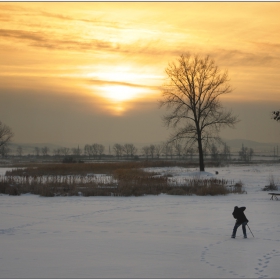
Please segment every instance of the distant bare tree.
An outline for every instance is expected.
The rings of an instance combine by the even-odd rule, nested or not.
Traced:
[[[115,143],[117,144],[114,144],[113,148],[114,152],[118,159],[122,156],[123,152],[123,146],[121,144]]]
[[[18,156],[20,156],[21,158],[23,151],[23,150],[22,146],[18,146],[16,151]]]
[[[136,156],[137,150],[137,149],[134,144],[130,144],[130,154],[131,158],[135,156]]]
[[[99,157],[100,159],[105,150],[105,147],[104,146],[100,144],[94,143],[95,144],[91,145],[86,144],[84,148],[84,154],[88,156],[90,158],[92,156],[96,157],[95,158]]]
[[[164,87],[162,100],[160,102],[160,106],[166,106],[170,112],[164,116],[164,121],[166,126],[178,129],[170,136],[170,141],[177,139],[186,139],[190,147],[196,143],[198,148],[199,156],[199,161],[200,171],[204,171],[205,167],[204,162],[203,147],[207,144],[210,139],[219,139],[218,135],[221,128],[226,127],[233,127],[237,122],[237,117],[232,115],[230,111],[226,112],[223,108],[219,100],[219,96],[231,92],[227,71],[221,72],[209,56],[203,57],[198,55],[182,54],[178,60],[178,64],[170,63],[166,71],[169,81]]]
[[[231,160],[231,154],[230,147],[225,143],[223,145],[224,147],[223,148],[222,159],[227,162]]]
[[[92,148],[92,152],[94,157],[97,158],[99,151],[99,144],[95,143],[91,146]]]
[[[14,134],[9,126],[8,126],[4,124],[0,121],[0,148],[4,146],[7,146],[11,141],[14,135]]]
[[[58,156],[62,155],[61,154],[61,149],[59,148],[55,149],[53,149],[53,155]]]
[[[39,147],[35,147],[34,150],[35,154],[37,157],[40,156],[40,148]]]
[[[155,152],[155,145],[151,144],[149,148],[149,152],[152,159],[154,158]]]
[[[130,158],[134,157],[137,151],[137,148],[133,145],[135,144],[130,143],[126,143],[125,145],[124,143],[123,150],[127,157],[132,157]]]
[[[272,118],[277,121],[280,121],[280,111],[273,111],[272,114]]]
[[[194,153],[194,151],[195,153],[194,148],[191,147],[187,149],[187,156],[189,156],[191,161],[193,160]]]
[[[209,147],[205,146],[204,145],[203,150],[204,159],[206,159],[209,153],[208,148]]]
[[[98,144],[97,149],[97,154],[99,155],[99,159],[101,159],[101,158],[104,153],[105,149],[104,145],[100,144]]]
[[[174,146],[172,142],[170,143],[168,143],[167,146],[167,153],[170,157],[172,160],[174,153]]]
[[[127,144],[127,143],[123,145],[123,150],[127,158],[128,156],[129,158],[130,152],[130,144]]]
[[[213,143],[211,147],[211,160],[218,162],[219,160],[219,152],[217,146]]]
[[[252,148],[244,147],[243,143],[242,146],[242,147],[240,151],[239,150],[239,154],[240,160],[248,162],[251,161],[254,153],[254,150]]]
[[[183,146],[181,142],[181,139],[177,140],[175,140],[174,145],[175,154],[177,155],[179,159],[181,158],[183,151]]]
[[[70,148],[66,147],[62,147],[61,149],[60,147],[61,154],[64,156],[68,156],[70,153]]]
[[[0,155],[3,157],[7,157],[8,155],[11,151],[11,150],[8,145],[2,145],[0,148]]]
[[[162,152],[162,154],[165,156],[166,160],[169,154],[169,148],[168,143],[163,143]]]
[[[88,156],[90,158],[91,157],[93,153],[92,152],[92,147],[93,146],[86,144],[84,148],[84,154]]]
[[[160,158],[160,156],[162,152],[163,148],[163,144],[162,143],[160,144],[155,145],[155,153],[157,158]]]
[[[142,146],[142,151],[146,158],[147,160],[149,158],[150,152],[150,146],[144,146],[143,148]]]
[[[49,152],[49,148],[46,146],[41,149],[42,153],[43,156],[47,156]]]
[[[71,149],[72,151],[72,155],[76,156],[80,156],[81,154],[81,148],[80,150],[79,145],[77,148],[73,148]]]
[[[164,143],[162,151],[162,154],[166,156],[165,157],[166,159],[169,155],[171,159],[172,159],[174,151],[173,142],[170,142],[166,141],[168,142]]]

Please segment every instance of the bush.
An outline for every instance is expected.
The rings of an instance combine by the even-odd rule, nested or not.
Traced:
[[[274,191],[276,190],[277,192],[278,188],[276,184],[275,185],[274,176],[272,175],[270,175],[269,180],[269,185],[266,186],[261,190],[266,191]]]
[[[237,193],[241,194],[246,192],[243,190],[243,184],[240,180],[239,182],[235,183],[235,185],[233,185],[233,188],[231,190],[232,193]]]

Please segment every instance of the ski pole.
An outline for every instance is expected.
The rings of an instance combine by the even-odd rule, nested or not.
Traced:
[[[253,237],[254,237],[254,236],[248,224],[247,225],[248,227]]]

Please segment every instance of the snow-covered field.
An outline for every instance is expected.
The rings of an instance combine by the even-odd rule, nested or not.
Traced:
[[[243,182],[247,194],[232,194],[225,196],[174,196],[168,195],[133,197],[42,197],[33,195],[9,196],[0,194],[0,244],[1,248],[0,261],[0,278],[217,278],[280,278],[280,200],[270,200],[268,193],[260,190],[269,183],[269,177],[273,175],[275,182],[279,184],[280,174],[279,169],[280,165],[270,165],[235,166],[216,168],[209,168],[201,175]],[[238,228],[236,240],[230,238],[235,221],[231,214],[235,205],[247,207],[245,214],[250,221],[249,225],[255,237],[247,230],[248,239],[243,239],[242,230]],[[157,171],[173,175],[173,180],[198,175],[195,169],[165,168]],[[215,170],[220,173],[215,176]],[[0,174],[5,171],[0,169]]]

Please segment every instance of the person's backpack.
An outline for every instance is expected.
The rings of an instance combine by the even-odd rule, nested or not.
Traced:
[[[233,213],[232,214],[235,219],[237,219],[237,212],[238,208],[236,207],[235,206]]]

